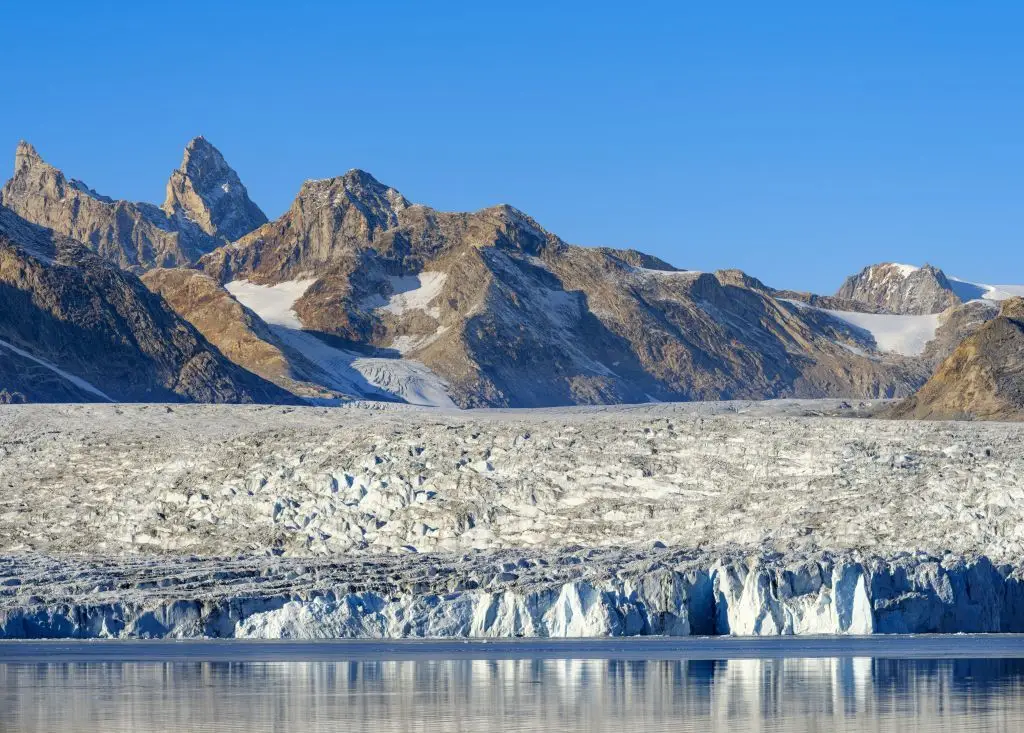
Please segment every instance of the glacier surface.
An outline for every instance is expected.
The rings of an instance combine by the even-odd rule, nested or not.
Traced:
[[[540,636],[854,634],[901,632],[1024,631],[1020,578],[1024,548],[1023,425],[895,421],[858,418],[874,408],[831,401],[778,401],[530,410],[443,411],[370,403],[335,409],[255,406],[108,405],[4,406],[0,415],[0,637],[123,637],[201,636],[262,638]]]

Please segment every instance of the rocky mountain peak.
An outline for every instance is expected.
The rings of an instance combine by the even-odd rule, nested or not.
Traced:
[[[836,294],[836,298],[852,301],[878,312],[909,315],[918,315],[938,313],[962,302],[941,270],[927,264],[921,267],[889,262],[868,266],[856,275],[848,277]]]
[[[238,175],[227,163],[221,152],[201,136],[190,141],[185,150],[181,166],[173,172],[167,186],[166,198],[162,208],[169,216],[182,216],[194,222],[207,234],[231,241],[239,238],[267,222],[267,217],[250,198]]]
[[[0,199],[6,202],[13,201],[25,196],[39,196],[51,199],[62,199],[67,181],[60,170],[45,162],[34,146],[23,140],[16,147],[13,176],[4,187]]]
[[[331,178],[307,180],[302,186],[292,208],[309,213],[325,210],[344,210],[355,209],[365,220],[371,231],[385,229],[397,224],[397,213],[411,206],[410,202],[397,190],[380,182],[369,173],[359,169],[351,169],[343,175]]]
[[[39,164],[43,163],[43,160],[33,145],[22,139],[18,144],[15,153],[14,175],[16,176]]]
[[[340,178],[341,183],[346,191],[353,197],[360,201],[366,201],[379,200],[387,202],[387,206],[395,213],[409,207],[411,203],[397,190],[380,182],[369,172],[359,169],[351,169]]]

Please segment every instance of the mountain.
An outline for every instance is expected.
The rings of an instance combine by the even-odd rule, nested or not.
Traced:
[[[79,242],[30,223],[0,205],[0,391],[5,401],[296,402],[292,395],[230,362],[136,278],[94,254]]]
[[[909,315],[939,314],[948,308],[962,303],[952,284],[941,270],[926,264],[922,268],[895,263],[882,263],[867,267],[859,273],[847,278],[836,294],[836,299],[856,302],[875,312]]]
[[[267,222],[267,216],[249,198],[247,191],[235,171],[229,166],[220,152],[201,136],[192,140],[186,147],[181,167],[173,172],[167,186],[166,199],[162,208],[170,217],[182,217],[196,224],[207,234],[229,241],[237,239]]]
[[[109,199],[47,165],[27,143],[18,147],[14,176],[3,189],[2,201],[65,243],[42,260],[78,268],[61,276],[69,281],[97,267],[87,250],[140,275],[165,312],[191,325],[194,340],[259,384],[237,392],[186,388],[180,395],[191,399],[304,400],[326,405],[359,397],[441,406],[533,406],[627,402],[792,397],[874,398],[910,395],[963,339],[996,314],[991,302],[1014,291],[1012,286],[981,286],[949,279],[937,268],[887,264],[871,266],[848,280],[834,297],[775,289],[741,271],[688,272],[637,250],[570,245],[517,209],[503,204],[473,212],[443,212],[415,203],[363,170],[303,184],[287,213],[269,222],[218,150],[201,136],[188,143],[180,167],[171,175],[163,208]],[[38,234],[21,235],[22,252]]]
[[[272,307],[295,315],[294,327],[336,338],[339,344],[368,348],[428,367],[458,406],[523,406],[658,400],[824,396],[868,397],[908,394],[930,371],[921,362],[877,357],[871,334],[820,309],[781,299],[757,280],[731,270],[713,274],[682,271],[636,252],[569,245],[511,206],[498,206],[471,213],[440,212],[414,203],[363,171],[354,170],[337,178],[306,182],[288,211],[280,218],[201,258],[199,266],[263,315],[270,301],[288,292],[292,300]]]
[[[216,150],[204,140],[197,139],[188,145],[182,167],[171,176],[165,210],[151,204],[117,200],[101,195],[80,181],[67,178],[60,170],[45,162],[31,145],[23,141],[17,146],[13,176],[0,191],[0,203],[26,220],[81,242],[99,255],[125,269],[140,273],[153,267],[186,266],[230,239],[265,221],[265,217],[249,200],[244,188]]]
[[[951,355],[943,361],[934,374],[915,394],[897,405],[891,412],[894,417],[924,419],[960,419],[967,418],[1005,420],[1024,420],[1024,298],[1015,297],[1003,301],[998,316],[986,323],[964,339]]]

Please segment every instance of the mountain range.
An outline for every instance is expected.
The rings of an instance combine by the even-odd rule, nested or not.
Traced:
[[[0,193],[0,401],[189,401],[335,404],[353,399],[379,399],[452,407],[522,407],[627,402],[794,397],[840,397],[859,400],[919,394],[894,413],[902,417],[1014,417],[1021,405],[1008,385],[1018,383],[1015,297],[1024,288],[970,284],[934,268],[887,263],[866,267],[830,295],[778,290],[739,270],[700,272],[680,269],[641,251],[579,246],[565,242],[526,214],[506,204],[468,213],[444,212],[413,202],[362,170],[303,184],[287,212],[270,222],[218,150],[201,136],[190,141],[161,206],[111,199],[46,162],[29,143],[18,144],[13,174]],[[950,390],[967,365],[980,375],[967,403],[931,395]]]

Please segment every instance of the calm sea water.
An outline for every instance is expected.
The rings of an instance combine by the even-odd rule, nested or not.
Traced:
[[[943,646],[922,650],[908,639],[894,651],[916,657],[824,656],[831,648],[790,642],[789,646],[697,645],[561,644],[547,647],[454,645],[262,646],[116,645],[0,645],[0,732],[48,731],[204,731],[443,731],[447,733],[511,731],[916,731],[1024,731],[1024,658],[1006,657],[1021,645],[995,637],[992,641],[948,647],[958,658],[934,658]],[[995,657],[966,658],[989,645]],[[315,661],[296,661],[312,647]],[[749,658],[695,658],[728,654]],[[883,650],[878,644],[850,652]],[[131,661],[113,661],[118,654]]]

